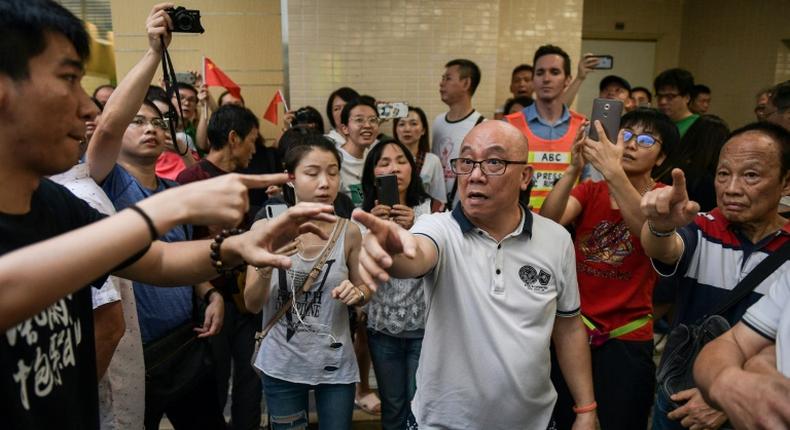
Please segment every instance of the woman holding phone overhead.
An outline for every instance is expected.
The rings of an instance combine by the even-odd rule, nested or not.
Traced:
[[[350,428],[355,396],[355,385],[360,379],[349,328],[348,306],[362,304],[370,300],[372,293],[359,278],[358,258],[361,245],[361,233],[356,225],[338,217],[336,221],[318,223],[324,238],[311,233],[300,234],[292,246],[291,267],[286,270],[248,268],[244,295],[247,308],[254,313],[263,309],[264,335],[253,364],[261,373],[271,424],[291,428],[306,426],[308,418],[308,391],[314,389],[319,422],[322,428]],[[296,202],[317,202],[333,204],[339,190],[341,157],[332,141],[323,136],[308,133],[303,143],[290,148],[283,162],[291,178]]]
[[[381,402],[382,430],[407,428],[407,421],[411,416],[410,403],[416,388],[415,378],[424,331],[426,310],[421,279],[391,279],[381,286],[367,307],[368,342],[378,385]],[[391,219],[408,230],[420,215],[430,213],[431,198],[424,192],[416,164],[408,148],[399,142],[390,140],[381,142],[370,150],[363,170],[362,185],[364,196],[362,209],[382,218]]]
[[[666,115],[650,109],[638,109],[623,116],[619,133],[614,143],[607,138],[602,125],[597,120],[594,124],[601,141],[592,140],[580,132],[573,145],[571,162],[542,205],[540,214],[561,224],[575,226],[574,246],[576,257],[582,317],[590,336],[594,387],[599,421],[603,429],[628,429],[646,428],[653,397],[655,366],[653,362],[652,295],[657,276],[640,243],[640,234],[645,218],[640,208],[641,196],[654,188],[664,186],[651,178],[651,170],[661,164],[679,142],[678,130]],[[559,395],[554,417],[559,428],[569,428],[573,421],[573,402],[563,380],[557,375],[551,374]],[[574,186],[586,160],[604,176],[603,182],[584,181]]]

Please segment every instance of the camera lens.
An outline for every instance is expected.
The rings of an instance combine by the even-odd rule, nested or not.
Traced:
[[[186,14],[181,13],[177,18],[175,25],[180,29],[184,30],[188,30],[192,28],[193,26],[193,21],[192,17],[187,14]]]
[[[609,105],[608,103],[604,105],[604,109],[607,110],[611,109],[610,108],[610,103]]]

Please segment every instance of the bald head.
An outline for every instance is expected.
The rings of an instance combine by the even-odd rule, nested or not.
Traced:
[[[472,145],[479,145],[487,147],[500,147],[506,159],[521,160],[527,160],[529,150],[527,138],[514,126],[504,121],[486,121],[474,127],[466,136],[461,147],[461,152]]]

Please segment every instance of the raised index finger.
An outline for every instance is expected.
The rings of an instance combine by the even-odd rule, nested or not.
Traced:
[[[680,201],[688,198],[686,187],[686,181],[685,176],[682,170],[678,168],[674,168],[672,171],[673,187],[673,201]]]
[[[360,209],[355,209],[352,214],[352,219],[358,222],[367,228],[370,233],[376,234],[382,231],[385,227],[384,221],[377,217]]]
[[[279,173],[275,174],[240,174],[239,177],[240,181],[248,188],[266,188],[272,185],[281,185],[286,183],[289,179],[288,174],[284,173]]]

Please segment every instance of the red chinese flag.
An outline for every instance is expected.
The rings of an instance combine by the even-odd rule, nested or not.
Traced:
[[[232,95],[237,98],[241,98],[240,87],[232,80],[218,67],[208,58],[204,57],[205,83],[207,86],[224,87]]]
[[[284,99],[280,90],[278,89],[269,104],[264,114],[263,113],[263,118],[272,123],[276,125],[278,124],[278,104],[284,103]]]

